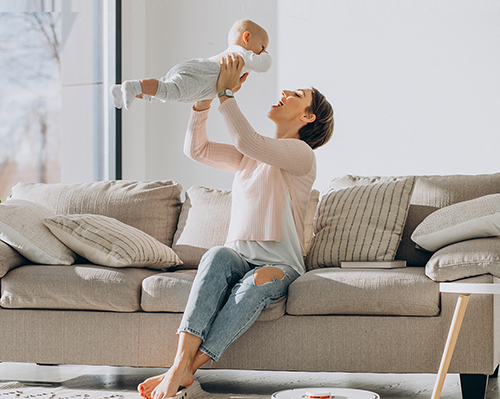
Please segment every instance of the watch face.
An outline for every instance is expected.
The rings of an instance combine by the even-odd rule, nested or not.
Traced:
[[[233,92],[229,89],[226,89],[222,91],[218,94],[218,97],[226,96],[229,97],[234,97],[234,96]]]

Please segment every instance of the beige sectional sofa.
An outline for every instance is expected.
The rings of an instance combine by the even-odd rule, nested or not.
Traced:
[[[439,293],[439,281],[479,282],[500,284],[500,237],[479,237],[447,245],[433,253],[417,249],[410,236],[426,217],[441,208],[500,192],[499,174],[470,176],[366,177],[345,176],[335,179],[320,195],[316,190],[311,194],[306,220],[307,272],[290,286],[288,298],[277,301],[264,310],[255,324],[226,351],[219,362],[211,362],[206,367],[235,369],[388,373],[436,373],[458,295]],[[20,183],[13,188],[11,198],[0,205],[0,210],[10,204],[23,208],[27,200],[51,211],[43,217],[60,222],[54,215],[103,215],[138,229],[154,239],[154,262],[141,252],[139,261],[90,257],[94,263],[72,251],[73,260],[52,264],[39,264],[20,254],[32,256],[3,233],[5,218],[0,211],[0,305],[0,361],[51,364],[74,364],[155,367],[168,367],[172,361],[177,343],[176,333],[200,257],[210,247],[223,244],[228,227],[231,192],[194,186],[184,194],[179,183],[168,181],[135,182],[129,181],[105,182],[51,185]],[[500,361],[500,295],[472,295],[450,368],[450,373],[461,373],[464,385],[478,377],[484,386]],[[368,196],[355,198],[355,190],[374,193],[402,181],[406,182],[401,192],[383,198],[381,208],[399,207],[389,230],[390,239],[374,231],[372,239],[384,241],[376,246],[375,260],[393,258],[406,260],[408,267],[393,269],[349,269],[336,267],[339,261],[365,246],[367,226],[353,227],[378,199]],[[37,223],[55,237],[57,231],[38,220],[31,220],[23,210],[23,224]],[[343,219],[342,213],[355,209],[355,213]],[[371,217],[366,220],[380,225],[381,221]]]

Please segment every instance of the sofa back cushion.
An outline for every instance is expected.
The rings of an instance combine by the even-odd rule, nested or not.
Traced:
[[[418,176],[415,185],[411,199],[406,223],[400,245],[396,254],[396,259],[406,260],[408,266],[424,266],[433,254],[416,249],[415,244],[410,238],[413,231],[428,215],[440,208],[486,195],[500,193],[500,173],[493,174],[469,175],[439,175]],[[357,176],[347,175],[330,181],[329,189],[340,189],[351,186],[393,181],[402,178],[394,176]]]
[[[62,184],[18,183],[12,190],[12,197],[41,203],[58,214],[95,214],[111,217],[145,232],[166,245],[171,246],[176,228],[181,205],[181,197],[182,188],[178,183],[171,181],[151,181],[147,182],[135,181],[100,181],[102,182]]]

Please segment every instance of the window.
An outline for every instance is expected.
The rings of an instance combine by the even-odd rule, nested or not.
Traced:
[[[48,183],[86,181],[120,178],[119,155],[116,144],[120,137],[117,133],[117,112],[109,101],[108,88],[117,79],[117,53],[119,52],[116,17],[120,10],[120,2],[115,0],[72,1],[64,0],[42,1],[0,0],[0,118],[0,199],[5,200],[10,193],[11,187],[19,181]]]

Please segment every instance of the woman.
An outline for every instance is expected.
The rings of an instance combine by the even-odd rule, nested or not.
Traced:
[[[224,118],[234,145],[210,142],[207,138],[206,123],[212,100],[199,101],[194,105],[187,132],[184,151],[191,158],[204,164],[235,174],[232,190],[231,222],[225,246],[212,248],[202,258],[179,329],[179,341],[174,363],[167,373],[147,379],[137,388],[145,398],[164,399],[175,396],[180,386],[192,385],[194,372],[210,359],[217,361],[225,349],[251,326],[262,310],[272,302],[287,294],[288,286],[305,271],[303,259],[303,242],[304,220],[308,199],[316,174],[316,160],[312,150],[326,143],[333,133],[333,110],[324,97],[315,88],[284,92],[279,104],[272,107],[267,116],[276,124],[275,138],[264,137],[254,131],[239,109],[231,92],[237,92],[247,76],[240,77],[243,64],[241,57],[227,56],[221,60],[221,70],[217,84],[221,104],[219,110]]]

